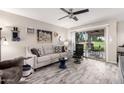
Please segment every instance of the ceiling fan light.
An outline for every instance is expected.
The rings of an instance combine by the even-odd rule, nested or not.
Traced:
[[[81,14],[84,13],[89,12],[89,9],[85,9],[74,12],[72,7],[71,9],[70,7],[67,11],[65,8],[60,8],[62,11],[67,13],[68,15],[66,17],[70,17],[69,18],[74,20],[77,21],[78,21],[78,19],[75,15]],[[65,18],[65,17],[63,17],[58,20]]]

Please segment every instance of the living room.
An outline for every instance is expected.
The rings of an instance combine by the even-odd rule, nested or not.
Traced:
[[[13,60],[21,57],[25,60],[23,66],[30,66],[22,70],[32,69],[29,71],[22,71],[24,75],[20,78],[18,83],[26,83],[31,84],[29,83],[38,84],[36,83],[43,84],[77,84],[88,84],[86,83],[94,84],[98,83],[99,84],[113,84],[111,83],[117,84],[123,83],[123,71],[123,65],[121,68],[120,64],[123,58],[119,57],[121,60],[117,61],[118,55],[123,54],[123,47],[118,46],[123,46],[124,42],[123,35],[124,35],[123,31],[124,27],[124,21],[122,13],[124,12],[124,9],[118,9],[114,8],[114,9],[109,8],[105,9],[99,8],[30,8],[32,9],[25,8],[23,9],[19,8],[7,9],[0,9],[0,17],[1,39],[1,61],[4,62],[7,60]],[[95,50],[91,50],[93,57],[95,54],[97,59],[89,58],[83,55],[84,56],[75,56],[80,58],[74,58],[74,51],[76,47],[76,44],[82,44],[76,42],[75,39],[76,39],[75,34],[79,32],[84,32],[95,31],[104,29],[104,54],[105,56],[104,61],[100,61],[98,57],[100,52],[101,51]],[[71,15],[71,12],[84,11],[84,12],[78,15]],[[90,43],[85,35],[84,43]],[[37,49],[39,49],[40,55],[33,52]],[[66,12],[70,12],[66,18],[62,18],[68,13]],[[66,67],[58,67],[62,64]],[[6,82],[12,83],[11,79],[10,81],[6,81]],[[77,16],[78,20],[73,17]],[[83,52],[86,54],[83,50],[79,52]],[[52,10],[53,14],[50,14]],[[97,16],[94,16],[94,12],[95,14]],[[97,35],[99,34],[94,34]]]

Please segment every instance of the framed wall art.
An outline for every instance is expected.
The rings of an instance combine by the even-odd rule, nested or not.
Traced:
[[[27,33],[34,33],[34,28],[27,28]]]
[[[51,31],[41,30],[38,29],[37,32],[37,38],[38,42],[47,43],[52,43],[52,32]]]

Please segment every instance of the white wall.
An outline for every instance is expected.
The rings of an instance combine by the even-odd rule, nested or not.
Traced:
[[[60,27],[50,24],[46,23],[36,20],[35,20],[21,16],[20,16],[13,14],[1,11],[0,12],[0,26],[4,29],[0,32],[2,32],[1,36],[6,36],[9,44],[8,46],[2,46],[1,49],[2,60],[14,58],[20,56],[25,56],[25,48],[28,46],[33,46],[37,44],[41,44],[43,43],[38,43],[37,41],[37,37],[36,30],[34,34],[29,34],[25,31],[27,31],[27,27],[30,27],[35,29],[41,29],[50,31],[59,33],[59,35],[66,39],[67,37],[67,29]],[[20,33],[21,41],[17,42],[14,42],[10,39],[12,39],[12,35],[11,30],[13,26],[15,26],[19,27]],[[54,37],[53,38],[53,42],[52,42],[53,44],[57,44],[58,39]]]
[[[118,22],[118,46],[123,45],[124,43],[124,21],[120,22]]]
[[[117,63],[116,59],[117,57],[117,21],[115,20],[106,20],[98,22],[85,25],[84,25],[70,29],[69,32],[71,32],[67,34],[69,35],[68,37],[70,40],[70,33],[74,31],[85,31],[94,29],[105,28],[105,30],[106,36],[105,34],[106,42],[106,62]]]
[[[2,36],[6,36],[8,41],[9,41],[9,45],[7,46],[2,46],[1,50],[2,60],[7,59],[14,58],[18,56],[25,56],[25,47],[28,46],[38,44],[42,44],[37,42],[36,32],[36,30],[34,34],[27,34],[26,30],[28,26],[36,29],[42,29],[51,31],[56,32],[60,33],[58,34],[60,35],[66,39],[68,35],[68,39],[70,40],[70,32],[74,31],[78,31],[80,29],[85,29],[95,27],[101,25],[109,24],[110,25],[109,30],[110,34],[114,35],[112,37],[115,37],[114,39],[115,43],[114,42],[109,46],[110,56],[107,58],[110,58],[110,61],[115,61],[116,57],[116,48],[112,46],[116,46],[117,47],[116,43],[120,45],[124,44],[124,21],[118,23],[118,33],[117,31],[118,36],[116,34],[116,20],[113,20],[97,22],[85,25],[79,26],[78,27],[67,30],[67,29],[53,25],[36,20],[35,20],[28,18],[24,17],[9,13],[1,11],[0,12],[0,27],[4,28],[3,29],[2,32]],[[21,37],[21,41],[19,42],[12,42],[11,39],[11,30],[10,32],[12,26],[16,26],[19,27]],[[56,44],[57,42],[57,38],[53,38],[53,43]],[[117,39],[118,39],[118,42],[116,42],[116,40]],[[116,39],[116,36],[119,37],[117,38]],[[114,53],[111,52],[113,51]],[[114,34],[113,33],[114,30]]]

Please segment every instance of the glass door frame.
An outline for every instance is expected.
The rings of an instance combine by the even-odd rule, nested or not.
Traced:
[[[100,27],[93,29],[89,29],[77,31],[75,31],[75,33],[78,32],[86,32],[96,30],[103,29],[104,31],[104,40],[105,38],[104,45],[104,54],[105,58],[102,60],[105,61],[107,60],[106,52],[107,54],[106,50],[106,46],[107,42],[106,43],[107,37],[107,30],[106,26],[102,26],[104,27]],[[76,45],[76,40],[75,43]]]

